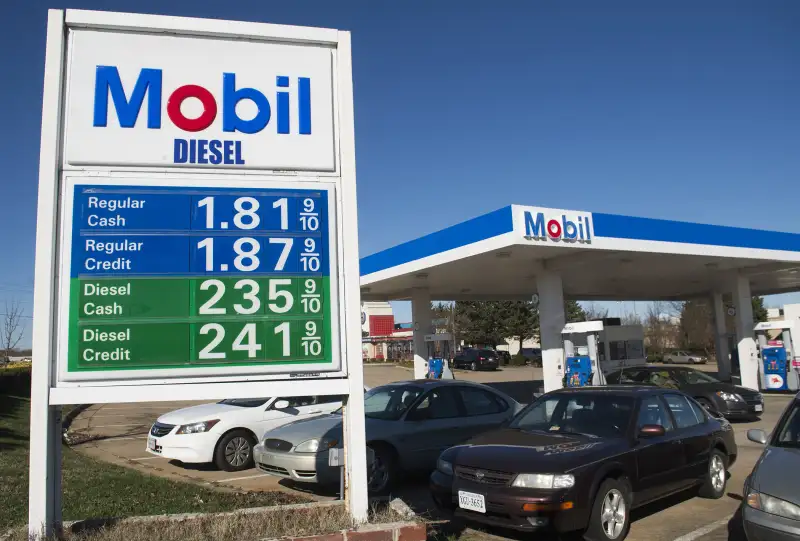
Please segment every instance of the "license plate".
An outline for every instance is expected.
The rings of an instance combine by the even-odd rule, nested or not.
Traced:
[[[762,412],[763,410],[763,405],[758,404],[760,405],[755,405],[755,408],[754,408],[756,412]]]
[[[148,444],[148,449],[154,451],[156,450],[156,439],[149,436],[147,446]]]
[[[481,513],[486,513],[485,499],[485,495],[462,491],[458,491],[459,503],[460,508]]]

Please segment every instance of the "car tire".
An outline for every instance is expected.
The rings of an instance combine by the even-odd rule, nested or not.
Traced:
[[[372,465],[368,465],[368,492],[370,495],[377,496],[388,494],[397,480],[397,464],[396,455],[393,449],[387,445],[371,444],[367,446],[374,451],[374,461]]]
[[[477,371],[478,369],[477,363],[474,361],[473,361],[470,366],[470,369],[473,371]]]
[[[713,449],[710,455],[707,470],[702,484],[699,491],[699,495],[704,498],[711,499],[719,499],[723,497],[725,493],[727,482],[727,458],[719,449]]]
[[[583,537],[589,541],[623,541],[627,535],[630,527],[630,514],[632,498],[630,485],[624,480],[611,478],[603,481],[598,490],[595,497],[588,526]]]
[[[221,470],[232,472],[242,471],[254,467],[253,452],[253,448],[256,443],[255,439],[251,433],[243,429],[237,429],[224,434],[216,446],[214,457],[214,464]]]

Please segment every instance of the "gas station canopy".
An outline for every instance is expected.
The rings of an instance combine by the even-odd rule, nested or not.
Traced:
[[[729,276],[745,276],[754,296],[800,291],[800,234],[778,232],[597,213],[511,205],[362,258],[360,262],[362,300],[408,300],[415,288],[425,288],[433,300],[500,300],[529,299],[537,290],[537,275],[556,272],[561,277],[564,297],[579,300],[682,300],[707,295]]]

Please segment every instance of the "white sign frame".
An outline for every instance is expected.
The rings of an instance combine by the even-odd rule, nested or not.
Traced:
[[[31,404],[29,510],[29,533],[35,538],[53,535],[61,521],[60,404],[190,400],[297,394],[347,395],[344,424],[345,447],[356,451],[347,453],[347,500],[351,516],[359,523],[367,518],[367,479],[365,454],[357,450],[365,448],[363,388],[363,366],[361,362],[360,299],[351,47],[349,31],[244,22],[94,11],[50,9],[48,13],[40,151],[35,270]],[[63,174],[108,178],[112,172],[122,178],[127,171],[142,175],[148,173],[161,176],[195,174],[211,176],[221,174],[271,176],[296,177],[309,175],[298,171],[262,170],[214,170],[199,168],[108,166],[73,166],[64,164],[64,100],[68,35],[74,29],[182,35],[297,44],[334,49],[334,130],[336,171],[314,171],[318,181],[337,183],[337,247],[340,266],[341,356],[355,360],[343,366],[342,377],[325,379],[298,378],[285,381],[213,381],[172,385],[166,393],[163,385],[128,385],[57,387],[56,353],[58,322],[54,305],[58,289],[59,219],[61,179]]]

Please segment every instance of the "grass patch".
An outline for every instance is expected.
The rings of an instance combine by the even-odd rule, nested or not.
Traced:
[[[62,462],[62,499],[63,517],[65,521],[102,517],[231,511],[242,508],[306,502],[307,499],[282,492],[240,493],[217,491],[190,484],[144,474],[134,470],[92,459],[64,446]],[[27,524],[28,498],[29,398],[0,393],[0,503],[0,534],[10,528]]]
[[[172,519],[157,517],[124,520],[116,523],[98,524],[77,524],[64,532],[59,541],[167,541],[238,541],[244,539],[254,540],[272,538],[310,536],[336,532],[352,528],[353,524],[343,504],[301,508],[288,508],[250,512],[245,511],[196,517]],[[388,507],[374,508],[370,514],[370,523],[398,522],[402,519]],[[15,530],[8,541],[28,541],[27,532],[23,530]]]

